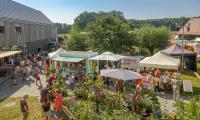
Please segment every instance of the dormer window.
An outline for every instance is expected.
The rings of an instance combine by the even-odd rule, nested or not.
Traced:
[[[0,33],[5,33],[5,27],[4,26],[0,26]]]
[[[15,27],[15,29],[17,33],[21,33],[22,31],[21,27]]]

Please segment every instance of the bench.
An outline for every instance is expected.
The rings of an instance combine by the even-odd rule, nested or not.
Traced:
[[[192,85],[191,80],[183,80],[183,92],[191,92],[193,95],[193,89]]]

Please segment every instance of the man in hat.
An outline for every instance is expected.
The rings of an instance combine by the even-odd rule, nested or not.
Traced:
[[[24,95],[22,99],[20,101],[20,105],[21,111],[23,115],[23,120],[27,120],[28,118],[29,110],[28,106],[27,101],[26,101],[29,95],[25,94],[27,95]]]

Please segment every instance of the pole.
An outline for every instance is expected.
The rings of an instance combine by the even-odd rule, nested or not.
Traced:
[[[183,25],[183,29],[182,42],[182,49],[181,62],[181,69],[182,73],[184,69],[184,52],[183,54],[184,50],[183,42],[184,38],[184,27]]]

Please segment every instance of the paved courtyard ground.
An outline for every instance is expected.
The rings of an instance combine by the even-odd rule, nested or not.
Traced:
[[[43,86],[39,87],[35,85],[35,79],[34,81],[33,77],[29,77],[31,78],[28,80],[24,80],[26,81],[20,80],[22,79],[17,80],[17,85],[13,85],[12,82],[12,80],[8,80],[1,84],[0,85],[0,99],[10,97],[21,97],[25,94],[29,94],[31,96],[39,96],[40,94],[40,90],[42,87]],[[41,79],[42,77],[41,81],[42,79],[42,85],[45,86],[46,84],[45,80],[46,81],[44,76],[42,74]]]

